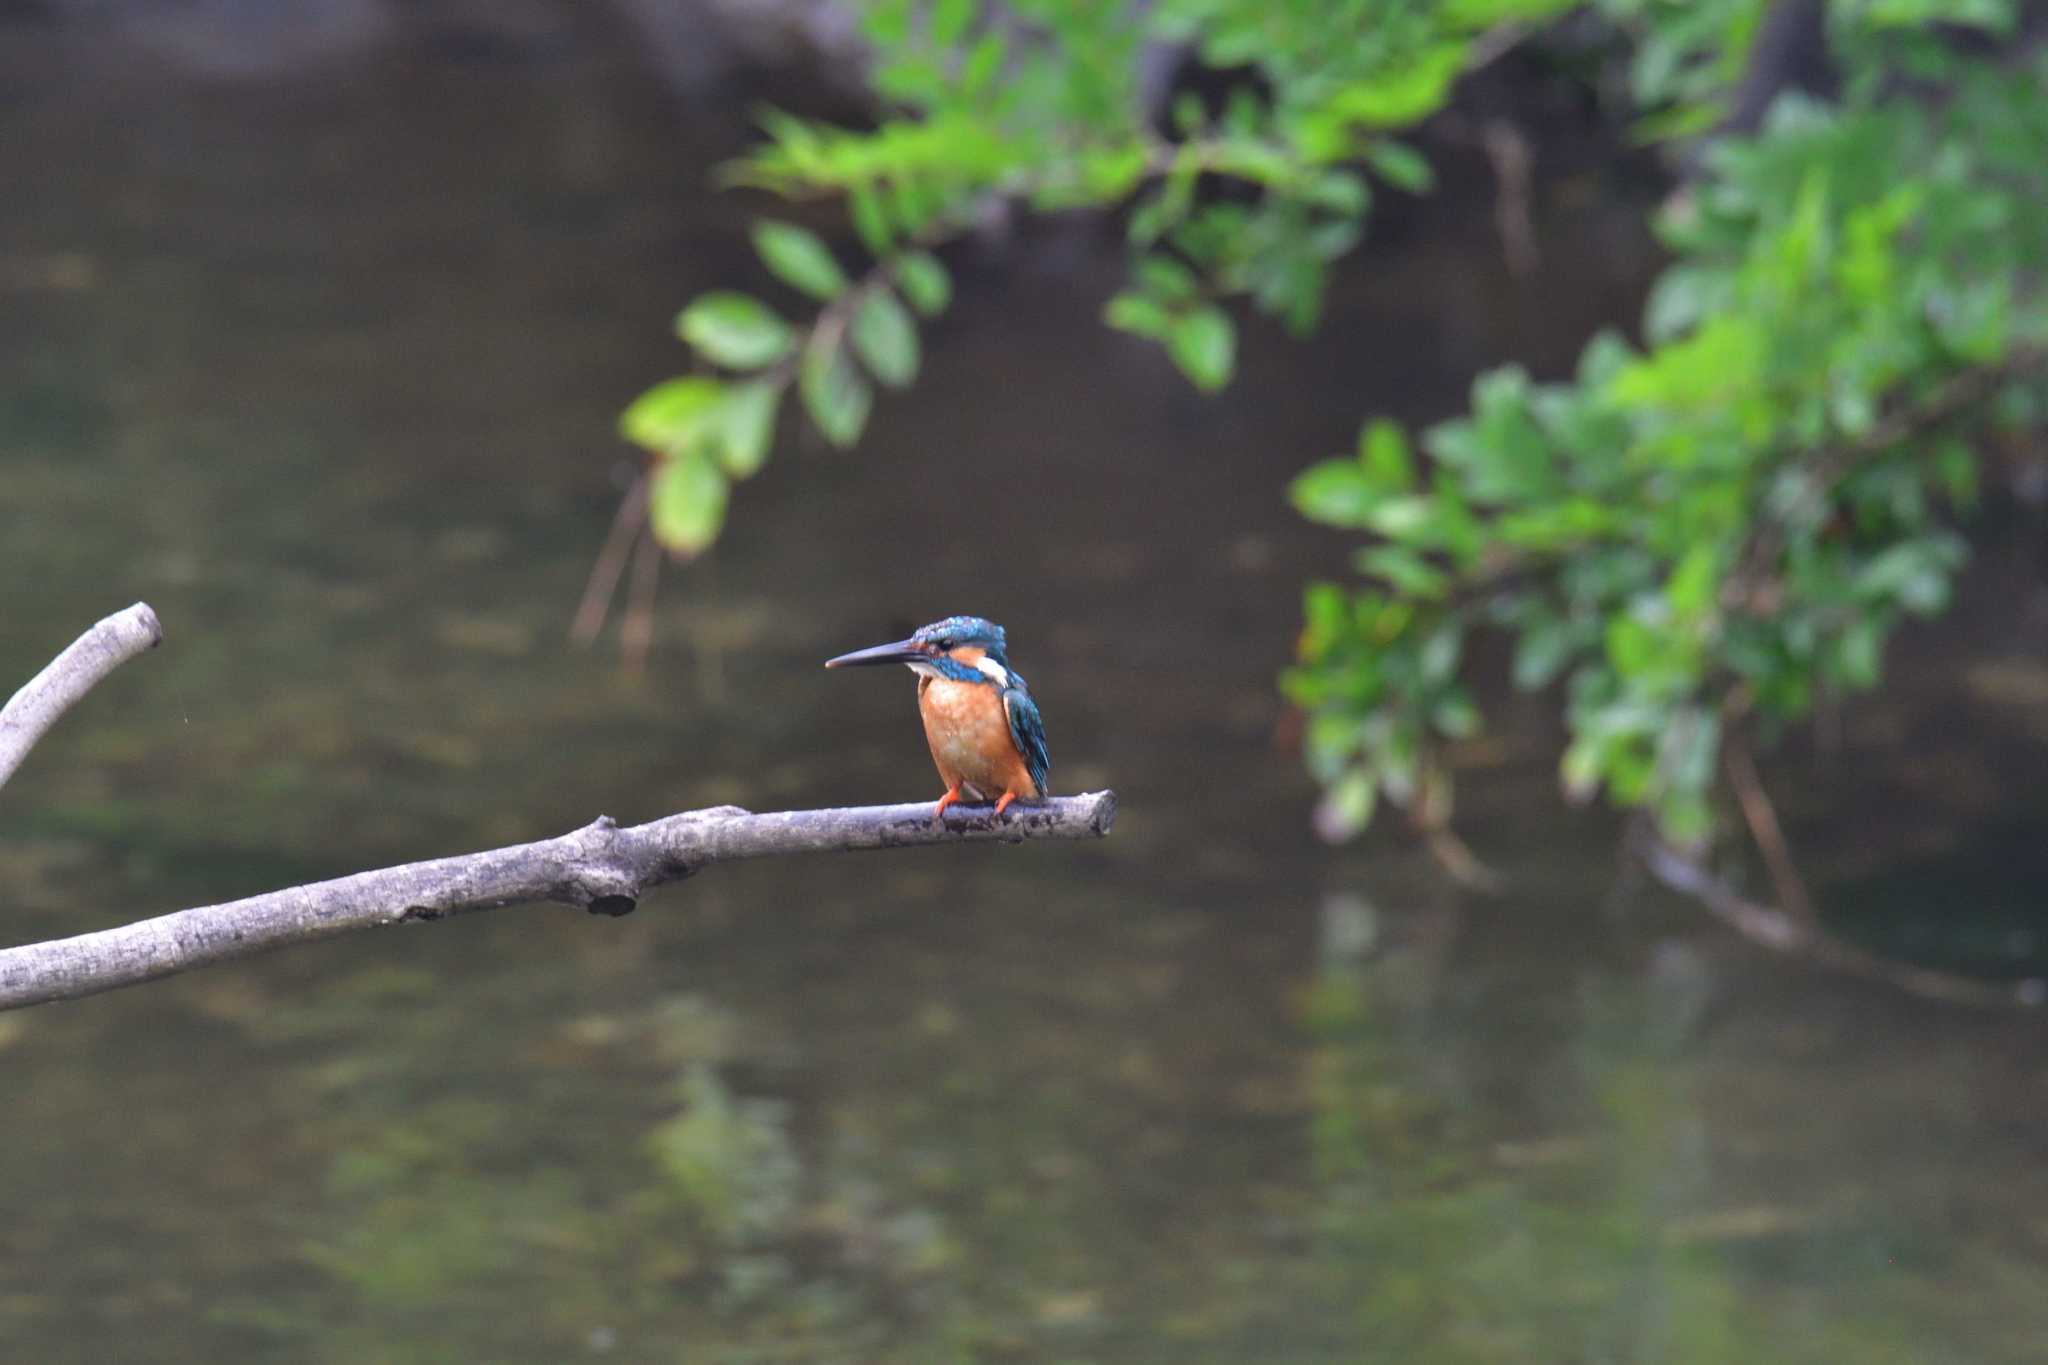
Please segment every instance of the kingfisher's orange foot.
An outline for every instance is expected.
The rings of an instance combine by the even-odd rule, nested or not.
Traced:
[[[994,822],[999,822],[1005,811],[1017,798],[1017,794],[1013,791],[1006,791],[996,804],[993,817]]]
[[[945,811],[952,805],[960,801],[961,797],[961,787],[957,784],[950,788],[940,799],[935,808],[932,819],[934,824],[943,824]]]

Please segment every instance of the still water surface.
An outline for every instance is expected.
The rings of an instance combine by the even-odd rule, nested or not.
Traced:
[[[15,942],[372,866],[728,801],[764,809],[936,796],[904,677],[824,675],[820,659],[952,610],[1001,619],[1046,711],[1060,789],[1116,786],[1125,812],[1106,843],[947,850],[723,867],[616,922],[540,907],[361,937],[0,1020],[0,1357],[9,1360],[2015,1362],[2048,1358],[2048,1066],[2039,1023],[1955,1012],[1756,957],[1686,910],[1617,883],[1613,824],[1556,802],[1540,707],[1506,706],[1463,779],[1461,822],[1513,887],[1496,899],[1458,894],[1392,835],[1338,852],[1317,846],[1273,691],[1305,577],[1341,570],[1344,545],[1293,520],[1279,488],[1371,411],[1441,414],[1478,364],[1519,354],[1554,373],[1596,322],[1627,315],[1652,263],[1606,185],[1566,182],[1546,220],[1547,272],[1523,286],[1502,277],[1484,211],[1413,210],[1350,280],[1312,348],[1253,331],[1233,394],[1206,402],[1095,316],[1119,269],[1113,235],[1067,227],[960,259],[961,304],[932,334],[927,375],[850,457],[786,439],[711,560],[664,581],[657,648],[644,679],[564,646],[563,628],[616,496],[616,408],[681,361],[667,318],[696,289],[748,279],[744,203],[703,193],[710,168],[740,144],[737,110],[681,106],[601,49],[520,65],[423,52],[267,86],[191,87],[25,28],[7,35],[0,117],[0,678],[23,678],[87,621],[140,596],[160,609],[168,643],[97,690],[0,796],[0,898]],[[1789,808],[1827,873],[1868,889],[1912,857],[1925,897],[2039,853],[1994,832],[2037,809],[2044,735],[2024,724],[2041,642],[1967,640],[1961,623],[1904,661],[1901,699],[1856,713],[1831,772]],[[1983,654],[1956,702],[1955,639]]]

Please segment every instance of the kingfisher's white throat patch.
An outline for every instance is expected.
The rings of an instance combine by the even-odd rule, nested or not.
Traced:
[[[992,658],[984,656],[972,664],[976,669],[999,687],[1008,687],[1010,675],[1004,665]],[[905,662],[912,671],[925,678],[939,679],[947,677],[933,664],[923,660],[909,660]]]

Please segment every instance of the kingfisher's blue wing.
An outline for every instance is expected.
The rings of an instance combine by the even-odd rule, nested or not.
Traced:
[[[1039,709],[1016,675],[1012,674],[1012,685],[1003,689],[1002,696],[1012,739],[1042,797],[1048,794],[1047,780],[1050,764],[1049,754]]]

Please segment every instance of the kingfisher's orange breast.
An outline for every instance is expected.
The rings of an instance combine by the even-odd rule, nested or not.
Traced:
[[[956,681],[941,677],[920,677],[918,693],[920,710],[933,760],[949,789],[957,785],[971,788],[975,800],[994,800],[1007,791],[1029,799],[1041,796],[1014,744],[999,689],[986,684]]]

